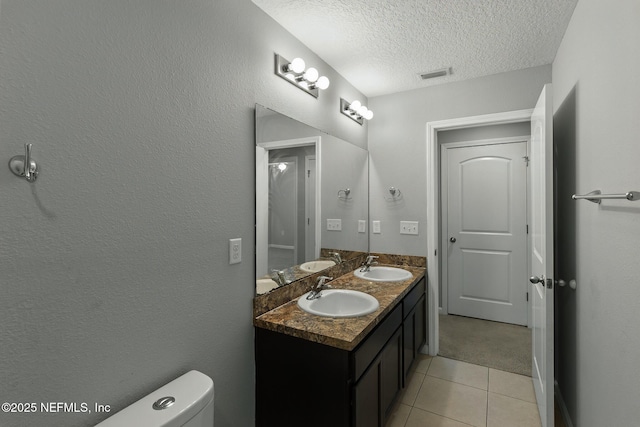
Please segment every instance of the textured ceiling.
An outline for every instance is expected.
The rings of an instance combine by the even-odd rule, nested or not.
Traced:
[[[346,0],[252,0],[257,5],[293,34],[368,97],[415,89],[427,86],[548,64],[552,62],[578,0],[370,0],[366,1]],[[417,74],[452,66],[453,74],[423,82]]]

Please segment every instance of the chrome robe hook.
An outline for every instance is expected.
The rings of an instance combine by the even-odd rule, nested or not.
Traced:
[[[31,157],[32,144],[25,144],[25,155],[17,155],[11,158],[9,162],[9,168],[16,176],[25,178],[29,183],[35,182],[39,172],[36,162]]]

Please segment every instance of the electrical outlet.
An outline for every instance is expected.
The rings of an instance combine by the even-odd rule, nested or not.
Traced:
[[[366,231],[366,220],[358,220],[358,232],[361,233],[365,233]]]
[[[400,234],[418,235],[418,224],[420,224],[416,221],[401,221],[400,224]]]
[[[236,264],[241,262],[242,258],[241,238],[235,238],[233,239],[229,239],[229,264]]]
[[[375,234],[380,234],[381,232],[381,221],[377,220],[372,222],[372,227],[374,235]]]
[[[327,219],[327,230],[334,231],[340,231],[342,230],[341,223],[341,219]]]

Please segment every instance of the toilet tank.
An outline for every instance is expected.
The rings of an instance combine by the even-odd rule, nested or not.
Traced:
[[[132,404],[100,423],[95,427],[213,427],[213,402],[214,390],[213,381],[205,374],[192,370],[174,380]]]

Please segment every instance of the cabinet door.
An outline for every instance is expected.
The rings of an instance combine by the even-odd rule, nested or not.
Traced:
[[[380,426],[380,422],[381,414],[379,397],[380,372],[381,364],[380,359],[376,359],[365,373],[361,377],[359,381],[354,388],[355,410],[355,427],[376,427]]]
[[[418,303],[416,306],[416,314],[415,343],[416,355],[420,350],[420,349],[426,342],[427,319],[426,308],[426,294]]]
[[[402,387],[402,353],[403,348],[402,341],[402,328],[398,328],[395,333],[386,345],[380,356],[381,360],[380,379],[380,401],[383,417],[381,426],[383,426],[396,396]]]
[[[403,385],[406,385],[406,380],[410,367],[411,367],[416,356],[414,342],[415,344],[416,320],[416,308],[410,311],[406,318],[404,319],[403,328]]]
[[[399,327],[386,344],[378,356],[362,376],[354,388],[355,408],[355,427],[383,427],[388,413],[391,409],[394,400],[402,385],[402,328]]]
[[[406,381],[409,370],[413,363],[421,347],[426,342],[426,300],[423,295],[416,305],[409,313],[405,319],[403,325],[404,335],[403,339],[404,355],[403,381]]]

